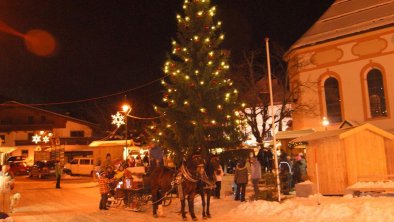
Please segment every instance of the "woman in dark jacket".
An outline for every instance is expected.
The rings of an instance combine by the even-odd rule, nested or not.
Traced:
[[[240,161],[240,162],[236,168],[235,172],[234,181],[237,185],[235,200],[241,200],[241,202],[245,201],[245,198],[246,186],[248,182],[248,171],[245,164],[245,161]]]

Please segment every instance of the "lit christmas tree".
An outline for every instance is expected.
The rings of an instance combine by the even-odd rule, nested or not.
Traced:
[[[240,143],[239,123],[243,122],[239,120],[237,109],[237,97],[238,91],[232,87],[233,83],[230,79],[226,78],[226,74],[229,68],[227,53],[218,47],[224,38],[224,34],[220,31],[221,21],[215,21],[216,8],[210,4],[210,0],[185,0],[183,5],[184,15],[177,15],[178,25],[177,37],[172,43],[172,51],[164,65],[164,73],[169,76],[166,81],[161,81],[166,90],[163,100],[167,105],[163,107],[155,107],[156,111],[163,116],[159,124],[150,126],[152,136],[175,154],[176,161],[193,153],[199,148],[205,157],[211,149],[220,148],[234,147]]]

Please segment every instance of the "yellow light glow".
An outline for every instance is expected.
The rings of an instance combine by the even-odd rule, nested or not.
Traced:
[[[185,17],[186,22],[187,21],[190,21],[190,18],[189,17]]]
[[[189,80],[190,77],[187,75],[185,75],[185,79],[188,80]]]
[[[200,81],[200,85],[204,85],[204,81]]]
[[[216,121],[214,120],[211,121],[212,124],[216,124]]]
[[[206,109],[204,108],[200,108],[200,112],[205,113],[206,111]]]
[[[241,106],[244,107],[247,105],[244,103],[242,103]]]
[[[42,135],[44,134],[44,131],[40,131],[39,134]]]
[[[234,112],[235,116],[239,116],[241,114],[237,111]]]
[[[199,16],[201,16],[203,13],[203,11],[200,11],[196,14]]]
[[[198,41],[197,40],[200,38],[198,36],[194,36],[194,40]]]
[[[222,109],[222,106],[221,105],[217,105],[218,110],[219,109]]]
[[[188,105],[189,103],[186,99],[184,102],[184,105]]]

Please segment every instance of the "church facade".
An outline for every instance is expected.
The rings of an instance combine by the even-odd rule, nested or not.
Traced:
[[[367,122],[394,133],[394,12],[394,2],[389,0],[364,1],[350,0],[337,0],[330,7],[312,27],[296,42],[292,45],[286,55],[291,83],[291,88],[298,93],[294,98],[295,106],[304,107],[295,110],[293,116],[293,130],[312,128],[319,130],[330,129],[336,129],[345,121],[361,124]],[[328,126],[322,126],[323,117],[330,121]]]

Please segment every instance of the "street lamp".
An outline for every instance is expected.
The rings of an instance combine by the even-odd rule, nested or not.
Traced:
[[[326,132],[327,131],[327,127],[330,123],[328,119],[326,118],[328,117],[323,117],[322,124],[325,128]]]

